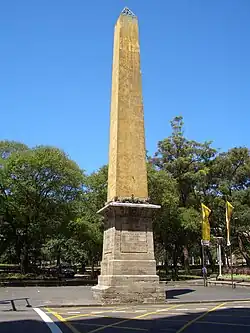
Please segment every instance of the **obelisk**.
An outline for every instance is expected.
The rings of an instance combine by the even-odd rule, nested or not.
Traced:
[[[146,160],[143,105],[140,63],[140,56],[138,22],[137,17],[126,7],[121,13],[115,26],[113,54],[112,85],[110,123],[109,163],[108,182],[108,196],[106,206],[99,211],[104,217],[104,228],[103,251],[101,267],[101,274],[98,279],[98,285],[93,288],[94,297],[102,303],[156,303],[165,299],[163,291],[160,287],[159,278],[156,273],[156,265],[154,254],[152,223],[153,212],[161,206],[149,204]]]

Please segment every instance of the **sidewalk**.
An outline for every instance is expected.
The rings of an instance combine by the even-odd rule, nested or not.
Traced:
[[[33,307],[38,307],[42,306],[49,307],[56,307],[69,306],[73,307],[82,306],[89,306],[100,305],[93,299],[92,294],[91,287],[87,286],[67,287],[28,287],[22,288],[16,287],[4,288],[0,288],[0,300],[4,299],[26,297],[30,297],[30,302]],[[240,288],[233,289],[229,286],[222,287],[220,286],[210,286],[206,287],[188,284],[177,283],[173,286],[169,285],[166,286],[167,297],[166,302],[171,303],[181,302],[182,303],[231,301],[240,300],[250,300],[250,289]]]
[[[199,279],[182,281],[175,281],[167,282],[167,285],[170,286],[181,285],[185,285],[202,286],[204,285],[204,282],[202,278]],[[229,280],[223,281],[225,280],[217,280],[214,278],[209,278],[208,280],[208,284],[211,286],[231,286],[232,284],[233,283]],[[235,287],[246,287],[244,288],[250,287],[250,282],[245,281],[233,280]]]
[[[208,280],[208,282],[210,285],[225,286],[231,286],[232,284],[232,282],[227,280],[227,281],[211,279],[212,280]],[[233,282],[236,288],[239,287],[250,287],[250,282],[245,282],[247,281],[242,282],[242,281],[233,280]]]
[[[181,302],[186,303],[201,302],[199,303],[214,302],[222,302],[224,301],[229,302],[237,300],[250,300],[250,289],[242,288],[237,288],[233,289],[230,284],[230,286],[226,285],[222,286],[214,285],[209,285],[206,287],[200,285],[180,284],[177,283],[173,286],[167,286],[167,302],[175,303]]]

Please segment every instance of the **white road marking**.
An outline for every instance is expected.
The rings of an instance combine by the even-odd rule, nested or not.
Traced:
[[[207,310],[207,308],[195,308],[195,310]]]
[[[40,309],[38,308],[33,308],[33,309],[41,318],[47,325],[52,333],[64,333],[61,330],[53,321],[47,314]]]
[[[80,314],[82,312],[77,311],[74,311],[70,312],[66,312],[69,314]]]
[[[156,310],[157,313],[162,312],[167,312],[167,315],[176,315],[178,314],[173,312],[175,309],[172,309],[172,312],[167,311],[169,310],[167,309],[160,309]]]
[[[104,312],[102,311],[93,311],[95,312],[91,312],[91,314],[102,314]]]
[[[156,312],[163,312],[167,310],[165,309],[160,309],[156,310]]]
[[[244,308],[244,306],[233,306],[233,308]]]
[[[136,310],[133,312],[138,313],[144,313],[148,311],[146,310]]]
[[[189,311],[191,309],[181,309],[177,308],[179,309],[175,309],[175,311]]]
[[[124,313],[127,311],[125,310],[114,310],[110,312],[114,313]]]

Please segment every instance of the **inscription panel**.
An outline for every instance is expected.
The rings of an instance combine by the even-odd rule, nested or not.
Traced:
[[[105,255],[112,253],[112,250],[114,246],[114,237],[113,239],[114,232],[114,228],[110,228],[104,231],[103,253]]]
[[[129,222],[124,222],[122,223],[121,234],[121,249],[120,249],[122,253],[147,253],[148,251],[147,236],[147,225],[144,223],[140,223],[137,218],[133,219],[132,217]]]

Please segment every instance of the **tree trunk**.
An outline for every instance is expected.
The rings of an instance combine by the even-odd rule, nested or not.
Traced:
[[[92,259],[91,264],[91,279],[95,279],[95,270],[94,267],[95,269],[95,264],[94,259]]]
[[[215,270],[215,265],[211,252],[209,248],[207,246],[207,254],[210,264],[210,266],[211,268],[213,274]]]
[[[166,248],[165,251],[164,265],[166,277],[168,276],[169,271],[168,258],[168,254]]]
[[[189,254],[188,249],[185,245],[183,249],[183,255],[184,269],[186,274],[189,274],[190,273],[189,260]]]
[[[29,265],[28,249],[26,243],[23,248],[23,251],[22,251],[20,264],[21,268],[21,272],[22,274],[26,274],[28,273]]]
[[[224,246],[221,246],[221,260],[222,258],[223,267],[226,267],[226,263],[225,252],[226,252]]]
[[[59,246],[57,253],[56,260],[56,265],[59,266],[60,266],[61,260],[61,250]]]
[[[173,262],[172,273],[172,280],[176,281],[177,279],[178,281],[178,256],[176,243],[174,246],[172,258]]]
[[[229,270],[230,266],[229,261],[228,251],[224,252],[226,253],[226,261],[227,267]]]
[[[238,239],[239,249],[242,255],[246,261],[247,266],[250,267],[250,258],[249,254],[246,249],[243,243],[242,239],[240,235],[238,235]]]

